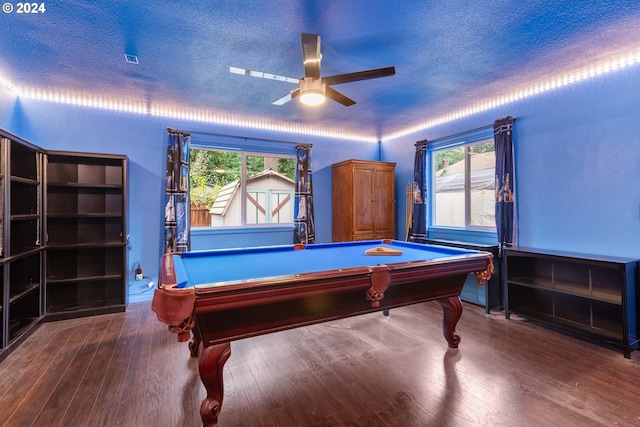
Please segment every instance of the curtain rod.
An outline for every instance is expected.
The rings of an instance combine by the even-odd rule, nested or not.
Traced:
[[[437,138],[429,141],[432,144],[438,141],[450,138],[453,138],[467,134],[483,130],[488,130],[493,129],[493,124],[489,124],[472,129],[456,133],[450,135]]]
[[[442,137],[437,138],[429,141],[431,143],[441,140],[456,137],[475,132],[483,130],[488,130],[493,129],[496,122],[505,121],[515,121],[517,117],[513,116],[507,116],[503,118],[498,119],[492,124],[481,126],[473,129],[467,130],[457,133]],[[418,141],[419,143],[424,141]]]
[[[167,132],[170,134],[178,134],[184,136],[190,136],[190,133],[184,131],[171,128],[167,128]]]
[[[173,131],[176,133],[181,133],[185,135],[194,134],[199,134],[203,135],[216,136],[228,138],[233,138],[245,140],[245,141],[250,140],[269,142],[275,142],[280,143],[291,144],[297,146],[307,146],[311,148],[312,144],[301,143],[282,140],[270,139],[267,138],[249,137],[227,134],[217,133],[213,132],[199,131],[193,131],[195,130],[188,131],[176,130],[168,128],[169,131]]]

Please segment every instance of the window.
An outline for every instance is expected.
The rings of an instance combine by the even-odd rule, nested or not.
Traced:
[[[293,214],[296,162],[294,156],[229,151],[209,149],[194,148],[190,149],[190,183],[191,227],[220,227],[283,223],[293,223]]]
[[[495,155],[493,138],[466,144],[450,146],[440,149],[434,149],[431,153],[432,171],[435,183],[434,188],[435,195],[432,206],[433,212],[433,225],[443,227],[472,228],[495,230]]]

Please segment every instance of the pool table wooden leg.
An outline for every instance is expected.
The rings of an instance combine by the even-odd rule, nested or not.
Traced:
[[[462,312],[462,305],[460,297],[456,296],[437,300],[443,310],[443,334],[448,343],[449,347],[454,348],[458,348],[458,344],[460,343],[461,339],[460,335],[455,330],[457,323],[461,316]]]
[[[224,365],[231,355],[230,343],[223,343],[206,347],[200,346],[199,357],[199,371],[201,380],[207,392],[207,397],[201,402],[200,414],[204,427],[213,427],[217,425],[218,417],[221,409],[223,398],[223,369]]]
[[[202,341],[198,328],[194,328],[191,332],[192,332],[192,338],[190,342],[189,343],[189,348],[191,356],[192,357],[197,357],[200,348],[200,344]]]

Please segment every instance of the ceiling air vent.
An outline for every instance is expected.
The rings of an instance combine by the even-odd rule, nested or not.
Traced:
[[[138,58],[136,55],[126,54],[125,55],[125,61],[128,63],[135,64],[139,64]]]

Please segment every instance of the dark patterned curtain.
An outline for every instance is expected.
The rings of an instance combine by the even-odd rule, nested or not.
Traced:
[[[311,152],[311,145],[300,145],[296,147],[297,158],[294,209],[294,243],[310,244],[315,242],[314,213],[313,208],[312,185]]]
[[[407,234],[409,240],[418,243],[425,243],[427,236],[427,204],[426,157],[428,141],[424,140],[415,144],[416,150],[414,164],[414,179],[412,191],[413,205],[413,209],[411,213],[411,226]]]
[[[190,211],[189,188],[189,162],[190,134],[168,129],[167,163],[166,182],[166,194],[164,234],[164,253],[177,252],[187,252],[190,248]]]
[[[514,158],[513,139],[513,125],[516,119],[510,116],[494,121],[494,142],[496,158],[495,187],[496,202],[495,211],[496,226],[500,251],[505,247],[509,247],[517,243],[517,230],[515,212],[516,212],[515,205],[516,201],[515,192]]]

